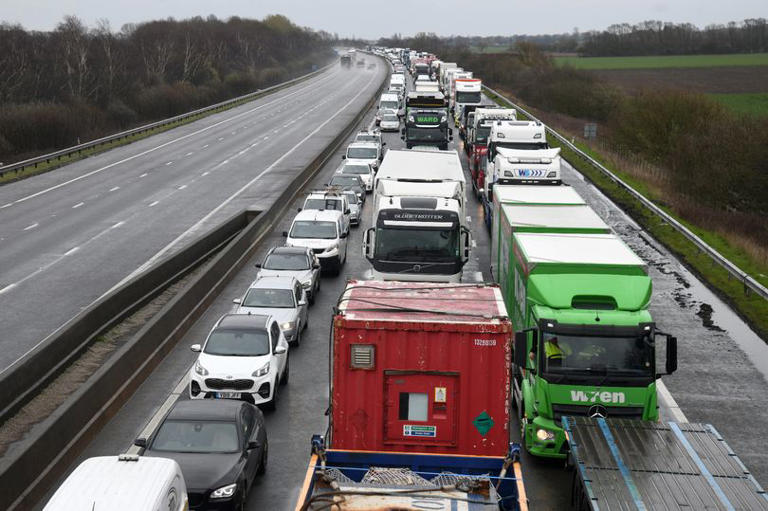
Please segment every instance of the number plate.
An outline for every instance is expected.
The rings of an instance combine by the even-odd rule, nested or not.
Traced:
[[[241,393],[237,392],[216,392],[215,394],[214,392],[214,397],[218,399],[240,399],[241,397]]]

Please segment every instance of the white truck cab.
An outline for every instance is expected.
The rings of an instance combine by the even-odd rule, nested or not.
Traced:
[[[44,511],[99,510],[144,511],[186,511],[189,505],[185,481],[178,463],[171,459],[155,457],[143,457],[125,454],[116,456],[93,457],[82,462],[60,486],[45,506]]]
[[[550,184],[557,185],[561,184],[561,167],[560,148],[556,148],[533,150],[521,150],[498,148],[496,154],[493,166],[494,172],[493,182],[497,184]]]

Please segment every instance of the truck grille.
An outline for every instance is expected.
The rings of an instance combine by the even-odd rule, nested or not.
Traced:
[[[253,381],[249,379],[245,379],[227,380],[215,378],[210,378],[205,380],[206,385],[209,389],[220,390],[228,389],[237,390],[249,390],[253,385]]]
[[[559,422],[563,416],[588,416],[594,405],[571,405],[553,404],[554,419]],[[638,419],[642,419],[643,411],[643,407],[626,407],[604,406],[607,416],[613,418]]]

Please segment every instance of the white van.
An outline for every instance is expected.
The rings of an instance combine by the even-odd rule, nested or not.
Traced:
[[[89,458],[80,464],[62,484],[45,506],[44,511],[78,511],[105,510],[138,511],[186,511],[188,507],[188,498],[185,482],[177,461],[165,458],[141,457],[134,455],[120,455]]]
[[[400,98],[398,94],[389,93],[385,93],[381,95],[378,107],[379,110],[394,110],[396,113],[400,108]]]
[[[347,253],[347,242],[348,230],[345,230],[343,217],[341,211],[331,210],[305,210],[298,213],[293,220],[289,231],[284,231],[283,235],[286,239],[286,246],[293,247],[306,247],[311,248],[320,261],[323,270],[330,270],[338,274],[346,261]]]

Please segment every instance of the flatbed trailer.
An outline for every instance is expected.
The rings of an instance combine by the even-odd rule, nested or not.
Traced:
[[[437,510],[489,511],[495,509],[506,511],[527,511],[528,507],[519,460],[520,446],[512,443],[507,457],[449,455],[417,453],[360,451],[325,449],[323,437],[316,435],[312,441],[312,453],[305,479],[294,511],[349,511],[396,510],[400,511]]]
[[[768,496],[712,425],[706,424],[646,421],[581,417],[563,417],[562,422],[568,438],[570,450],[568,461],[574,468],[572,504],[576,510],[745,510],[768,510]]]

